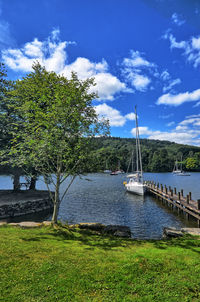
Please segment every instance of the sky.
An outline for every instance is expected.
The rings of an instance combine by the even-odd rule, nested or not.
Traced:
[[[135,119],[134,108],[137,104],[140,137],[152,139],[165,140],[185,144],[200,146],[200,0],[194,0],[60,0],[0,0],[0,46],[1,62],[5,63],[9,79],[15,80],[21,78],[32,71],[33,62],[38,61],[49,70],[70,78],[71,71],[75,71],[80,79],[94,77],[96,84],[92,89],[98,92],[99,98],[93,101],[95,109],[99,115],[109,119],[112,137],[135,137]]]

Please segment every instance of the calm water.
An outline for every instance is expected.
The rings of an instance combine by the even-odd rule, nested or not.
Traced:
[[[98,173],[100,174],[89,174],[81,179],[77,178],[68,192],[65,198],[61,204],[59,215],[59,219],[68,223],[91,222],[99,222],[105,224],[116,224],[130,226],[134,238],[148,239],[151,238],[161,238],[164,227],[187,227],[185,226],[197,227],[196,221],[187,222],[182,216],[178,216],[176,212],[171,212],[168,208],[152,197],[148,195],[144,197],[138,196],[125,192],[122,182],[126,179],[125,175],[112,176]],[[175,176],[170,173],[145,173],[145,180],[153,180],[157,182],[175,187],[179,190],[183,188],[186,195],[191,190],[193,199],[200,199],[200,187],[199,183],[200,177],[200,173],[191,173],[191,176]],[[12,188],[12,182],[9,176],[0,176],[0,189],[7,189]],[[44,189],[45,187],[43,182],[40,179],[37,184],[37,189]],[[66,184],[61,188],[64,190]]]

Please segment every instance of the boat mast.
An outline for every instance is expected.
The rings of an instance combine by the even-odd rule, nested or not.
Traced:
[[[143,179],[142,161],[141,154],[141,150],[139,136],[138,118],[137,117],[137,109],[135,105],[135,113],[136,129],[136,146],[137,162],[137,170],[139,173],[139,167],[140,165],[141,178]],[[139,162],[138,164],[138,160],[139,158]]]
[[[138,134],[137,127],[138,127],[137,123],[137,119],[136,106],[135,107],[135,118],[136,132],[136,172],[139,172],[139,166],[138,161],[139,163],[138,154],[138,150],[139,152],[138,147]]]

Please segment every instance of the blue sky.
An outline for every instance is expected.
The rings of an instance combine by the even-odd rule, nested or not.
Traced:
[[[94,101],[94,105],[99,115],[103,115],[110,120],[111,136],[128,137],[133,137],[135,124],[134,106],[137,105],[139,118],[140,136],[147,138],[173,141],[178,143],[189,144],[200,146],[200,0],[194,0],[72,0],[0,0],[0,41],[1,61],[5,63],[10,80],[20,78],[30,72],[33,63],[36,59],[49,70],[53,70],[70,78],[71,71],[76,71],[80,79],[94,77],[97,85],[95,87],[99,95],[99,99]]]

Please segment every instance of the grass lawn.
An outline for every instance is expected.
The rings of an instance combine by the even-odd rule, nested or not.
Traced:
[[[71,230],[61,226],[56,229],[45,227],[34,229],[22,229],[18,227],[2,226],[0,230],[0,301],[22,302],[51,301],[121,301],[181,301],[200,301],[200,240],[189,236],[172,240],[150,241],[139,241],[119,239],[94,235],[87,231]]]

